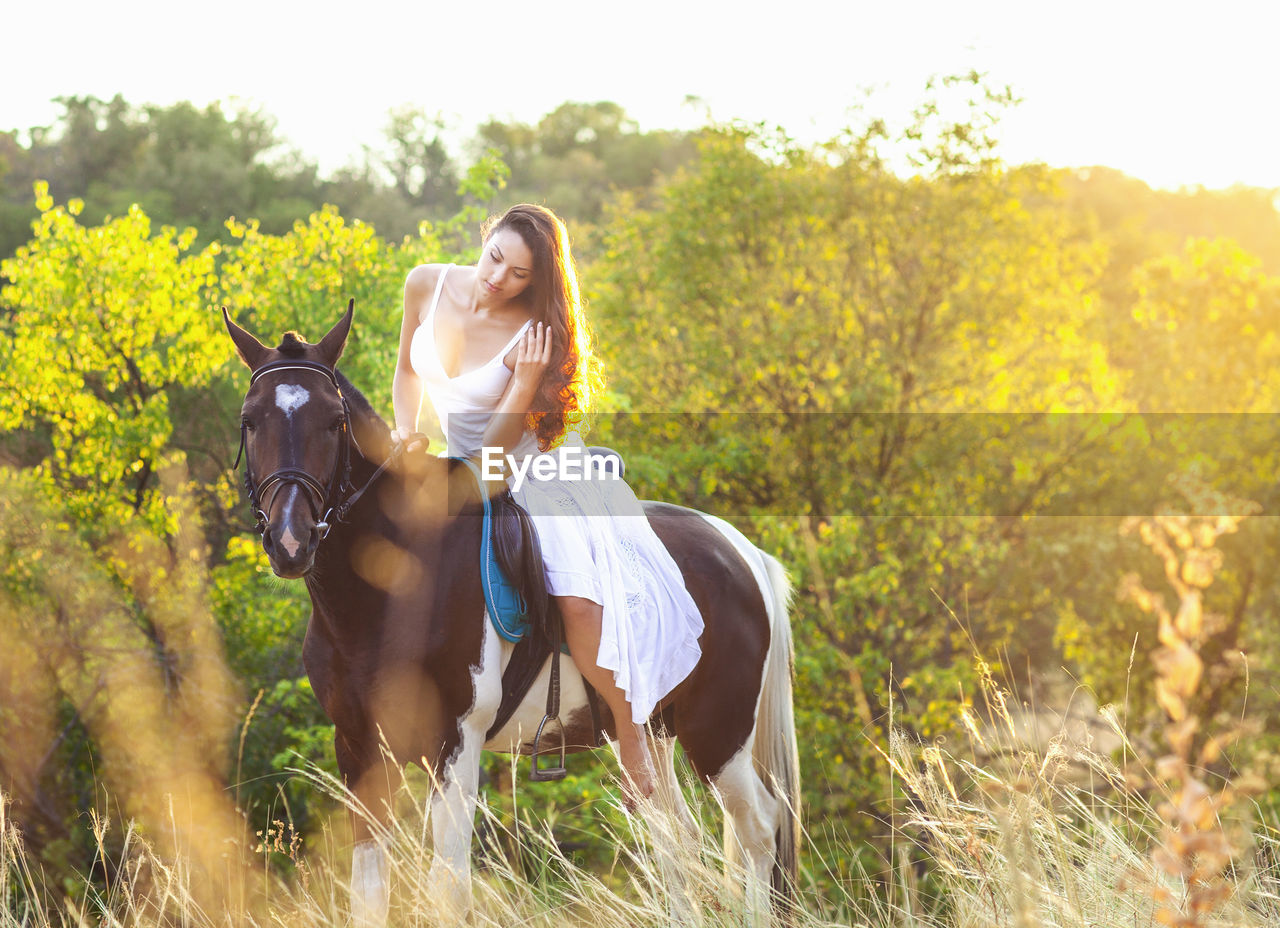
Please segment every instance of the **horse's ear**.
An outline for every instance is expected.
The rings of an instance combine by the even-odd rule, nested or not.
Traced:
[[[270,350],[262,344],[251,334],[233,322],[225,305],[222,309],[225,324],[239,356],[251,371],[256,370],[264,361]]]
[[[335,367],[344,349],[351,328],[353,317],[354,299],[351,299],[344,317],[321,339],[317,346],[323,362],[330,367]]]

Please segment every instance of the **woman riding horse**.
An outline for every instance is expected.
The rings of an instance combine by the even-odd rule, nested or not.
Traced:
[[[352,305],[342,319],[315,344],[289,332],[271,349],[225,316],[232,342],[251,373],[240,420],[246,487],[272,569],[283,578],[303,578],[313,605],[302,656],[313,690],[334,725],[337,767],[364,814],[353,815],[352,914],[356,926],[384,925],[389,905],[387,830],[392,764],[420,764],[434,776],[430,815],[434,857],[428,877],[429,898],[444,911],[460,913],[470,905],[470,849],[482,750],[531,754],[555,660],[532,661],[538,680],[508,713],[505,674],[522,666],[518,645],[502,638],[488,620],[479,553],[483,539],[480,489],[466,465],[421,453],[394,455],[388,426],[337,368],[353,322]],[[745,865],[751,923],[767,922],[771,901],[793,900],[797,868],[799,780],[792,700],[789,584],[782,566],[723,520],[666,503],[636,503],[622,481],[556,481],[530,470],[522,495],[551,551],[547,581],[580,616],[571,638],[585,673],[567,667],[553,737],[583,747],[593,744],[596,724],[582,680],[618,669],[614,695],[603,728],[639,738],[638,721],[649,719],[644,742],[626,747],[634,798],[652,784],[654,807],[675,816],[691,839],[698,829],[675,776],[674,741],[680,740],[693,771],[713,788],[726,813],[725,850]],[[556,440],[585,404],[585,332],[558,224],[541,257],[537,233],[497,229],[477,269],[418,268],[409,276],[405,325],[410,365],[425,371],[450,440],[469,451],[490,442],[540,461]],[[396,387],[401,429],[413,427],[412,381],[402,370]],[[681,879],[673,847],[655,847],[663,872]],[[642,663],[676,653],[674,672]],[[543,405],[543,388],[578,404]],[[478,284],[486,301],[465,302]],[[629,623],[635,615],[654,621],[641,629]],[[702,655],[688,670],[691,642]]]
[[[398,439],[418,432],[424,389],[442,429],[450,456],[472,458],[489,448],[492,458],[513,463],[582,441],[576,430],[600,382],[565,225],[550,210],[533,204],[512,207],[486,230],[478,266],[422,265],[411,270],[404,289],[404,312],[393,392]],[[560,612],[571,657],[583,677],[602,695],[615,718],[624,785],[633,800],[651,794],[655,779],[642,727],[656,706],[698,663],[703,622],[676,565],[648,524],[633,493],[622,480],[581,480],[579,472],[512,483],[513,497],[533,518],[544,558],[547,587]],[[562,471],[566,456],[554,459]]]

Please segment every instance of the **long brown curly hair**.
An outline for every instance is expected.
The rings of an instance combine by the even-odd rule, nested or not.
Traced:
[[[603,387],[599,361],[593,354],[592,337],[581,298],[576,269],[565,224],[550,209],[532,204],[519,204],[486,223],[482,231],[484,241],[503,229],[510,229],[519,234],[532,253],[531,282],[524,295],[532,312],[532,318],[550,326],[553,336],[552,358],[538,388],[526,419],[526,427],[535,434],[543,451],[560,445],[568,431],[583,422],[593,398]]]

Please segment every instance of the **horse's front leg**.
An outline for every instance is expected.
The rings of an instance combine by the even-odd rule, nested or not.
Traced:
[[[496,715],[501,697],[501,644],[486,619],[481,661],[470,668],[474,702],[465,708],[458,721],[460,736],[457,746],[440,766],[438,787],[432,794],[430,813],[435,856],[428,875],[428,890],[431,899],[448,917],[461,918],[471,905],[470,851],[479,783],[480,757],[486,734]]]
[[[385,764],[368,762],[367,758],[358,758],[339,735],[336,746],[339,767],[354,796],[358,807],[351,811],[353,843],[350,901],[353,928],[382,928],[387,922],[390,893],[388,852],[383,839],[389,819],[391,789]]]

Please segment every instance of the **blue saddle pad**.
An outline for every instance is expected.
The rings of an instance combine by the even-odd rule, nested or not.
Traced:
[[[478,467],[468,459],[456,458],[470,469],[478,484],[483,505],[482,533],[480,555],[481,581],[486,608],[493,626],[498,635],[508,642],[518,642],[528,634],[531,627],[528,616],[527,603],[499,565],[493,543],[492,505]]]

